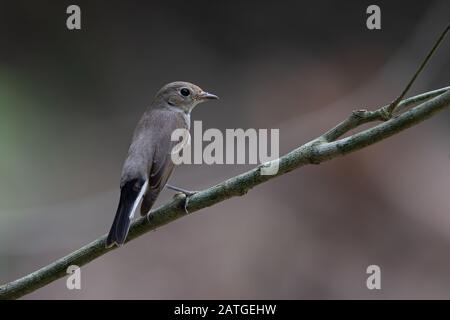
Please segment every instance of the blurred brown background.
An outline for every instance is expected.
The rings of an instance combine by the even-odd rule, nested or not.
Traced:
[[[202,105],[193,112],[193,120],[203,120],[203,128],[280,128],[280,151],[284,153],[312,139],[344,118],[354,109],[384,105],[397,96],[450,18],[449,1],[312,1],[167,1],[76,1],[82,11],[82,31],[69,31],[65,28],[67,1],[0,1],[0,283],[7,282],[27,274],[97,238],[108,231],[116,209],[120,171],[135,124],[157,90],[167,82],[185,79],[221,96],[220,102]],[[263,298],[286,299],[317,298],[450,298],[450,176],[449,111],[379,144],[319,166],[308,166],[258,187],[244,197],[232,199],[172,223],[82,267],[82,291],[67,291],[64,278],[25,297],[31,299],[72,299]],[[250,168],[242,165],[185,165],[178,168],[170,182],[191,189],[205,188]],[[450,42],[448,38],[413,88],[412,94],[448,86]],[[366,6],[376,3],[382,9],[382,31],[369,31],[366,27]],[[382,291],[366,289],[366,268],[373,263],[382,267]],[[164,191],[158,203],[168,201],[174,193]]]

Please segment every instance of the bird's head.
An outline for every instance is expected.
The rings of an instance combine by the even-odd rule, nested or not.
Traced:
[[[207,100],[218,99],[216,95],[206,92],[199,87],[191,83],[178,81],[179,82],[173,82],[166,85],[158,91],[155,100],[160,102],[164,102],[173,107],[179,108],[185,112],[189,113],[196,105]]]

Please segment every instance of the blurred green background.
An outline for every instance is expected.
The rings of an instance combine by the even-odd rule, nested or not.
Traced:
[[[399,94],[450,18],[449,1],[377,1],[382,13],[382,30],[370,32],[366,27],[368,1],[180,1],[76,1],[82,11],[82,31],[68,31],[66,25],[68,1],[0,1],[0,283],[12,281],[80,247],[108,231],[116,209],[121,168],[135,124],[159,88],[167,82],[185,79],[221,96],[220,102],[198,106],[191,119],[203,121],[203,128],[280,128],[280,151],[284,153],[320,134],[358,108],[373,108],[388,103]],[[445,112],[424,123],[372,147],[322,165],[306,167],[256,188],[243,198],[229,200],[146,235],[82,268],[82,291],[67,291],[64,278],[26,297],[31,299],[188,298],[450,298],[450,197],[450,177],[449,112]],[[191,189],[203,189],[249,168],[241,165],[184,165],[178,168],[170,182]],[[413,87],[412,94],[449,86],[450,41],[446,41]],[[378,264],[382,271],[382,291],[370,291],[365,287],[367,265]],[[173,194],[165,190],[157,203],[168,201]]]

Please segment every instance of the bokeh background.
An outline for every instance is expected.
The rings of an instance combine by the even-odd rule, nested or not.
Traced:
[[[399,94],[450,18],[450,1],[438,1],[242,1],[10,1],[0,0],[0,283],[8,282],[35,270],[108,232],[116,209],[121,168],[135,124],[157,90],[168,81],[187,80],[221,96],[220,101],[199,106],[193,113],[193,120],[203,120],[203,128],[279,128],[281,154],[308,141],[346,117],[354,109],[384,106]],[[362,151],[316,166],[308,166],[253,189],[244,197],[229,200],[177,221],[144,236],[82,267],[82,290],[68,291],[63,278],[29,295],[26,299],[169,299],[262,298],[285,299],[320,298],[450,298],[450,113],[446,111],[415,127]],[[176,170],[170,182],[191,189],[204,189],[251,167],[242,165],[183,165]],[[410,95],[450,85],[450,39],[446,40],[412,89]],[[69,31],[66,27],[66,6],[76,2],[82,9],[82,31]],[[366,27],[366,6],[376,2],[382,9],[382,30],[370,32]],[[366,268],[373,263],[382,267],[382,291],[366,289]],[[169,201],[174,194],[164,190],[157,204]]]

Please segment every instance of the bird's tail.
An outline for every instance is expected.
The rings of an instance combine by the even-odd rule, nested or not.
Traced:
[[[135,179],[127,182],[122,186],[121,191],[120,199],[116,214],[111,228],[106,241],[106,247],[110,247],[115,244],[119,246],[125,242],[135,211],[139,203],[146,191],[148,182],[140,179]]]

